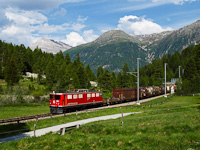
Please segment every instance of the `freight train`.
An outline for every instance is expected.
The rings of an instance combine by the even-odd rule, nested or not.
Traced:
[[[121,103],[125,101],[133,101],[137,99],[137,88],[123,88],[125,89],[117,88],[119,89],[114,89],[112,92],[112,97],[108,99],[103,99],[103,92],[99,91],[90,91],[87,89],[82,89],[67,91],[62,91],[50,93],[50,101],[49,99],[50,112],[54,114],[60,113],[64,113],[70,110],[88,107],[106,105],[116,103]],[[162,86],[158,87],[159,86],[155,86],[151,87],[143,87],[139,88],[139,99],[142,99],[164,94],[165,90],[166,89]],[[167,86],[167,93],[169,93],[171,89],[171,87]]]

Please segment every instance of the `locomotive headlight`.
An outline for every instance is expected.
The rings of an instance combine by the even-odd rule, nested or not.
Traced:
[[[51,101],[50,104],[51,106]]]
[[[60,105],[60,103],[57,104]]]

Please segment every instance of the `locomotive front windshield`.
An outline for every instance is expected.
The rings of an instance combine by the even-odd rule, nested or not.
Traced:
[[[59,100],[60,99],[60,95],[50,95],[50,99],[55,99]]]
[[[54,97],[54,95],[50,95],[50,99],[53,99]]]
[[[60,99],[60,95],[55,95],[55,99]]]

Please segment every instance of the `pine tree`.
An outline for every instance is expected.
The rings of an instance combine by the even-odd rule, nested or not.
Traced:
[[[104,73],[103,67],[102,69],[102,66],[99,66],[97,69],[97,78],[100,78],[98,77]]]
[[[5,78],[5,82],[6,80],[7,84],[11,86],[15,84],[13,83],[17,83],[19,82],[20,76],[17,69],[17,66],[16,66],[14,58],[12,56],[12,58],[7,60],[7,64],[5,68],[5,74],[4,72]]]
[[[112,72],[111,77],[111,85],[112,89],[115,89],[117,86],[117,81],[116,76],[114,72]]]
[[[80,87],[81,88],[87,88],[88,79],[85,72],[84,67],[81,65],[80,65],[77,71],[77,75],[79,79]]]
[[[79,79],[76,73],[74,73],[72,79],[72,88],[78,89],[81,88],[80,84]]]
[[[185,71],[184,74],[184,78],[186,78],[190,80],[194,77],[192,76],[196,76],[197,74],[197,69],[196,64],[194,58],[191,58],[186,65]]]
[[[88,64],[85,69],[85,71],[87,75],[89,81],[94,81],[96,78],[94,74],[90,68],[90,65]]]
[[[70,65],[67,65],[65,69],[63,69],[64,73],[62,80],[63,87],[67,89],[69,88],[70,84],[72,84],[73,71],[72,70],[72,64],[68,64]]]
[[[117,86],[118,88],[122,88],[122,76],[121,72],[119,72],[117,78]]]
[[[105,90],[111,91],[112,89],[112,84],[111,86],[112,81],[111,83],[111,77],[110,73],[108,69],[106,69],[103,74],[102,77],[102,88]]]
[[[131,83],[130,78],[130,74],[129,73],[130,71],[127,63],[125,63],[123,67],[122,81],[122,88],[126,88],[130,87],[131,84],[130,81]]]
[[[71,63],[71,59],[68,52],[65,56],[65,61],[67,65],[71,64],[72,62]]]
[[[80,65],[83,65],[81,61],[80,60],[80,54],[78,52],[74,61],[73,66],[75,68],[79,68]]]
[[[53,60],[50,60],[46,68],[45,74],[46,72],[46,77],[47,85],[50,90],[52,89],[54,84],[56,80],[55,81],[55,76],[56,72],[54,62],[53,64]]]

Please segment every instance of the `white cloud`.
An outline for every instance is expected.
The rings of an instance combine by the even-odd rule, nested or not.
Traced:
[[[69,45],[74,47],[75,46],[79,46],[77,45],[83,44],[94,41],[97,37],[98,39],[98,35],[94,34],[94,31],[92,30],[85,30],[81,36],[79,33],[75,32],[71,32],[70,34],[66,35],[67,39],[62,41],[66,43],[68,44],[69,44]]]
[[[190,3],[195,1],[197,0],[153,0],[151,1],[155,3],[156,2],[170,3],[176,4],[177,5],[181,5],[185,3],[186,2],[190,2]]]
[[[88,17],[83,18],[82,16],[78,16],[78,17],[77,21],[80,22],[84,23],[88,18]]]
[[[185,3],[186,2],[193,2],[198,0],[150,0],[155,3],[158,2],[160,2],[164,4],[167,3],[172,3],[177,5],[181,5]],[[142,2],[143,1],[144,2],[149,0],[127,0],[130,2]]]
[[[57,33],[61,32],[66,31],[66,30],[71,28],[70,25],[71,24],[66,23],[59,25],[50,25],[47,23],[43,23],[45,24],[41,24],[37,26],[33,27],[38,33],[46,34]]]
[[[2,27],[1,29],[0,27],[0,39],[4,40],[7,42],[11,42],[14,44],[23,44],[27,46],[33,41],[35,37],[31,34],[37,30],[37,26],[46,22],[47,22],[47,17],[42,14],[35,11],[27,11],[16,9],[10,7],[5,10],[5,15],[10,22],[10,24]]]
[[[71,3],[82,2],[86,0],[1,0],[0,3],[0,8],[14,7],[25,10],[38,10],[42,11],[51,10],[53,8],[55,8],[64,3]]]
[[[73,23],[70,28],[71,29],[75,31],[81,31],[84,27],[85,29],[86,25],[78,23]]]
[[[59,37],[59,33],[61,34],[71,30],[79,32],[84,28],[87,26],[83,24],[86,19],[87,21],[87,18],[82,18],[82,22],[79,16],[77,23],[69,24],[70,23],[65,23],[58,25],[52,25],[48,24],[48,18],[44,15],[41,13],[37,11],[27,11],[9,7],[5,11],[5,15],[10,22],[10,24],[2,27],[0,27],[0,38],[1,40],[5,40],[5,42],[12,42],[15,44],[23,44],[26,46],[28,46],[39,37],[47,37],[52,36],[50,35],[54,33],[58,34]],[[76,40],[81,42],[75,42],[71,40],[71,36],[75,34],[71,34],[68,39],[68,41],[72,41],[72,45],[81,44],[85,41],[80,38]],[[53,37],[56,38],[58,37]]]
[[[85,30],[83,33],[83,37],[86,42],[91,42],[98,38],[99,36],[93,33],[95,32],[92,30]]]
[[[149,19],[145,19],[144,17],[139,17],[131,15],[128,16],[125,16],[119,19],[118,24],[119,22],[118,27],[118,29],[125,31],[126,33],[138,35],[144,34],[148,34],[157,33],[168,30],[172,30],[173,29],[169,28],[169,27],[165,29],[160,26],[160,25],[153,22]]]
[[[71,32],[70,34],[66,35],[67,38],[64,42],[70,45],[71,46],[75,46],[86,43],[86,42],[81,35],[76,32]]]
[[[47,21],[47,17],[42,14],[35,11],[26,11],[22,10],[14,9],[10,7],[6,9],[5,15],[9,20],[21,25],[24,24],[40,24]]]
[[[133,2],[135,4],[131,5],[130,3],[130,5],[125,7],[121,7],[117,9],[110,11],[113,12],[130,11],[143,10],[149,8],[157,7],[160,6],[168,4],[182,5],[187,2],[191,3],[199,0],[126,0],[131,3]]]
[[[20,45],[21,44],[27,44],[27,45],[31,44],[31,41],[34,40],[34,36],[33,38],[32,36],[29,29],[28,28],[18,27],[17,27],[13,25],[10,26],[6,28],[1,30],[1,28],[0,31],[1,31],[0,34],[0,38],[4,40],[6,40],[6,42],[12,42],[12,43]]]
[[[66,15],[67,11],[65,8],[61,8],[61,9],[53,13],[53,16],[62,15],[62,16]]]

